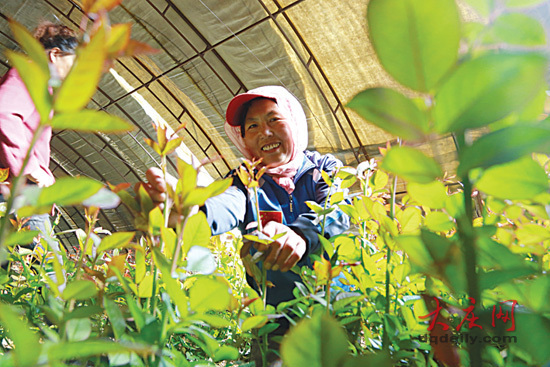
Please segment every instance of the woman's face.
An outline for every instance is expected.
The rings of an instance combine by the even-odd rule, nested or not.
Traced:
[[[263,98],[253,101],[249,108],[245,118],[244,129],[244,141],[247,148],[255,159],[262,159],[263,165],[272,168],[288,163],[290,161],[293,151],[293,141],[288,119],[279,108],[275,101]]]
[[[61,51],[59,48],[53,48],[49,53],[50,61],[53,65],[58,75],[59,79],[64,80],[68,74],[72,67],[76,58],[76,55],[71,53]]]

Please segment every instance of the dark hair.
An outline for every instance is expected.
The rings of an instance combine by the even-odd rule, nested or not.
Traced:
[[[48,22],[43,22],[34,30],[34,37],[43,45],[46,50],[52,49],[56,47],[64,52],[73,53],[78,45],[78,40],[74,31],[65,25]]]
[[[245,121],[247,113],[252,104],[253,103],[258,100],[264,99],[271,100],[275,102],[276,102],[276,100],[272,98],[264,97],[257,97],[250,100],[245,103],[240,107],[240,112],[239,119],[240,125],[241,135],[244,139],[245,135]]]

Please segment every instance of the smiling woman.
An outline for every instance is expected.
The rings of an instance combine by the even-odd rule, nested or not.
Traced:
[[[308,127],[304,112],[298,100],[285,88],[277,86],[264,86],[236,96],[232,99],[227,108],[225,130],[229,138],[246,158],[254,160],[262,159],[261,165],[267,167],[267,173],[282,187],[288,191],[293,189],[293,183],[292,179],[302,162],[304,153],[308,143]]]
[[[256,222],[261,221],[263,225],[262,234],[277,239],[268,245],[253,243],[254,248],[266,254],[262,265],[267,271],[267,278],[274,286],[267,291],[267,303],[273,305],[294,299],[293,290],[301,279],[299,275],[289,270],[296,265],[312,267],[313,262],[309,256],[321,250],[319,235],[323,234],[327,238],[340,234],[349,227],[349,218],[339,210],[333,211],[328,217],[323,230],[318,222],[316,213],[307,206],[306,201],[313,201],[322,206],[330,192],[328,185],[321,177],[321,171],[331,174],[343,164],[333,156],[307,151],[308,129],[305,114],[299,101],[285,88],[278,86],[264,86],[236,96],[230,101],[226,114],[225,131],[230,139],[248,160],[262,160],[258,166],[266,168],[265,173],[259,181],[258,196],[250,195],[249,191],[233,170],[233,184],[227,191],[206,201],[201,209],[205,214],[214,236],[238,227],[244,233],[249,233]],[[166,188],[161,170],[153,168],[148,171],[150,195],[159,203],[165,199]],[[250,244],[243,247],[242,256],[255,251]],[[288,327],[288,322],[282,321],[277,333],[284,333]],[[253,277],[247,276],[248,284],[258,289]],[[256,213],[255,207],[259,208],[259,219]]]
[[[271,168],[286,164],[290,161],[294,150],[292,136],[287,120],[275,101],[271,99],[261,98],[257,98],[248,102],[245,117],[241,125],[241,134],[244,139],[246,147],[250,151],[252,156],[262,159],[262,164],[267,167]]]

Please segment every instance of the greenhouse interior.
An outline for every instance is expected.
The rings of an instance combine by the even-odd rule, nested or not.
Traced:
[[[550,366],[550,185],[550,66],[550,0],[1,0],[0,5],[0,76],[16,68],[39,115],[32,134],[51,131],[49,167],[56,183],[44,185],[11,171],[1,156],[0,299],[0,366],[286,366],[290,367],[423,366]],[[257,160],[246,135],[258,99],[273,102],[281,112],[283,97],[296,102],[305,115],[303,136],[291,128],[292,143],[281,141],[281,150],[292,144],[293,158],[320,157],[306,184],[297,178],[302,166],[289,175]],[[66,77],[56,77],[50,50],[33,37],[33,30],[48,21],[72,29],[78,40],[74,64]],[[289,97],[254,96],[235,113],[236,126],[227,110],[242,94],[265,86],[283,87]],[[0,87],[0,143],[9,150],[13,132],[3,78]],[[49,214],[48,234],[29,231],[25,219]],[[152,195],[150,169],[155,167],[166,188],[161,200]],[[23,168],[33,160],[30,148],[21,158]],[[279,175],[295,181],[288,190]],[[261,201],[278,207],[260,210]],[[297,141],[308,153],[295,150]]]

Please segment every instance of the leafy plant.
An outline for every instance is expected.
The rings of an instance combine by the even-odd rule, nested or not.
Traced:
[[[272,307],[262,302],[268,284],[256,264],[263,254],[245,257],[242,262],[255,273],[262,295],[247,286],[238,255],[244,240],[234,234],[211,238],[206,216],[196,209],[209,198],[223,192],[232,182],[223,179],[203,188],[197,185],[197,167],[179,160],[177,178],[161,208],[155,206],[143,184],[132,195],[127,184],[107,188],[86,178],[62,178],[49,188],[25,187],[17,177],[5,207],[0,229],[0,247],[9,265],[0,271],[0,366],[72,365],[76,364],[124,366],[250,366],[250,344],[260,339],[265,365],[268,335],[278,327],[274,319],[285,317],[292,326],[282,341],[281,354],[286,366],[362,366],[366,365],[457,366],[539,366],[550,362],[550,352],[539,345],[550,336],[548,296],[550,292],[549,219],[547,120],[539,118],[545,101],[547,57],[536,48],[545,42],[539,23],[516,10],[541,1],[506,0],[497,4],[489,0],[466,0],[488,24],[464,24],[454,0],[370,0],[367,15],[370,38],[381,64],[403,89],[373,88],[359,93],[347,105],[370,122],[399,137],[398,144],[381,149],[382,159],[340,169],[333,175],[321,174],[332,191],[323,205],[309,202],[320,226],[338,209],[350,216],[352,231],[330,238],[319,236],[325,253],[312,255],[315,266],[295,270],[303,278],[294,291],[295,299]],[[94,22],[88,26],[86,45],[79,49],[76,65],[64,82],[48,92],[49,72],[42,48],[19,24],[12,22],[13,33],[27,55],[11,52],[7,55],[27,85],[42,119],[37,134],[45,127],[113,132],[130,128],[126,122],[96,111],[82,110],[94,92],[106,60],[148,48],[129,39],[130,25],[109,25],[107,13],[120,1],[83,1],[83,7]],[[63,205],[83,204],[87,226],[76,231],[79,243],[75,257],[62,252],[63,263],[51,255],[48,242],[55,240],[54,230],[43,238],[45,253],[15,248],[32,241],[37,233],[21,231],[21,220],[12,222],[7,214],[14,208],[20,217],[48,212],[52,204]],[[443,171],[439,161],[409,143],[432,140],[440,135],[453,137],[458,151],[457,178]],[[100,209],[116,206],[121,201],[134,213],[137,232],[109,233],[96,225]],[[160,156],[165,174],[166,158],[182,141],[177,135],[167,136],[165,127],[157,126],[157,141],[146,141]],[[240,168],[241,181],[253,190],[261,174],[249,162]],[[470,131],[483,127],[485,135],[472,142]],[[395,192],[398,177],[407,185],[405,194]],[[253,235],[249,240],[271,242]]]

